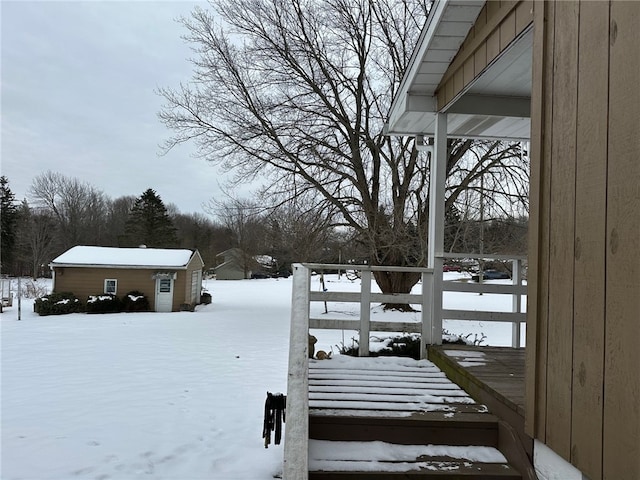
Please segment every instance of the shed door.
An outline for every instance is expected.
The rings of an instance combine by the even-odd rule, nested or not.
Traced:
[[[173,296],[173,279],[169,278],[157,278],[156,283],[155,310],[155,312],[172,312]]]
[[[190,300],[191,298],[191,303],[195,305],[200,303],[201,286],[202,284],[201,271],[197,270],[192,272],[191,285],[191,293]]]

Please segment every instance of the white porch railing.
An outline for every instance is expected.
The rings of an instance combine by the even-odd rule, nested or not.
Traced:
[[[520,324],[526,321],[526,314],[522,312],[522,295],[526,295],[526,287],[522,282],[522,262],[526,257],[482,256],[486,260],[512,260],[512,285],[478,283],[444,282],[442,271],[444,259],[465,258],[479,258],[469,254],[448,254],[435,259],[434,268],[384,267],[360,265],[294,264],[293,270],[292,314],[291,321],[287,397],[287,424],[285,434],[283,479],[288,480],[308,480],[308,416],[309,412],[308,393],[308,329],[359,330],[359,356],[369,355],[369,335],[373,331],[421,333],[421,357],[426,357],[426,345],[442,343],[442,319],[477,320],[512,323],[512,346],[520,347]],[[455,292],[505,294],[512,295],[512,312],[442,309],[443,292]],[[421,277],[421,294],[385,294],[372,292],[372,275],[374,271],[419,273]],[[330,291],[311,291],[311,273],[326,270],[355,270],[360,271],[361,283],[360,292]],[[372,303],[406,303],[421,306],[420,322],[398,322],[372,321],[370,315]],[[310,317],[311,302],[342,302],[359,304],[358,319],[332,318],[330,311],[320,317]]]
[[[369,338],[370,331],[420,333],[422,340],[422,353],[426,354],[425,345],[442,343],[442,319],[470,321],[474,320],[512,323],[512,347],[521,347],[521,324],[526,321],[526,314],[522,310],[523,305],[522,296],[527,294],[527,289],[522,280],[522,262],[527,257],[483,256],[483,260],[511,261],[512,265],[512,284],[507,284],[443,281],[442,266],[445,259],[474,259],[473,254],[447,254],[442,257],[437,257],[434,270],[428,268],[352,265],[303,264],[293,274],[306,275],[309,286],[312,272],[320,273],[324,270],[359,270],[361,279],[361,288],[359,292],[334,291],[308,291],[308,302],[324,302],[359,303],[359,314],[357,319],[335,318],[330,310],[320,316],[310,316],[308,321],[310,329],[354,330],[359,332],[359,356],[369,355],[369,342],[363,340]],[[459,292],[483,294],[498,294],[509,295],[513,298],[511,311],[443,309],[443,292]],[[375,271],[392,272],[412,272],[421,275],[421,292],[408,294],[387,294],[372,292],[372,278]],[[420,306],[420,322],[392,322],[371,320],[371,306],[376,303],[406,303]],[[305,306],[305,311],[310,311],[309,306]]]
[[[521,325],[526,322],[526,315],[523,311],[522,296],[527,296],[527,288],[523,281],[523,262],[526,261],[527,256],[515,256],[497,255],[480,257],[475,254],[445,254],[444,256],[436,259],[440,270],[442,270],[442,262],[446,259],[459,260],[464,259],[489,260],[507,262],[511,262],[512,268],[511,279],[512,285],[498,284],[486,284],[481,280],[477,283],[449,282],[442,282],[442,292],[463,292],[483,294],[499,294],[512,295],[512,307],[511,312],[504,312],[473,310],[463,310],[443,309],[437,318],[455,320],[476,320],[498,322],[510,322],[512,326],[512,338],[511,347],[521,348]]]

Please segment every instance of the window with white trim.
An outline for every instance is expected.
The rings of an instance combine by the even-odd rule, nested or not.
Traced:
[[[105,294],[109,294],[116,295],[117,293],[117,280],[115,279],[105,279],[104,284],[104,292]]]

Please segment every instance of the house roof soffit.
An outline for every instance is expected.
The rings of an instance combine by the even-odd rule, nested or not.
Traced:
[[[529,137],[530,126],[531,58],[533,36],[531,28],[522,35],[494,61],[459,95],[442,110],[448,113],[447,134],[452,137],[509,139],[524,140]],[[409,136],[416,135],[433,136],[435,129],[435,118],[438,111],[435,93],[444,75],[474,23],[477,16],[485,2],[457,2],[452,0],[435,2],[415,50],[409,67],[394,98],[389,114],[386,133],[390,135]],[[449,37],[440,32],[458,33]]]

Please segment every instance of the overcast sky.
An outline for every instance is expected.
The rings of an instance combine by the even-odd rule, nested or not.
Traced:
[[[176,148],[165,156],[159,156],[159,146],[171,133],[156,118],[163,100],[154,92],[157,87],[175,87],[189,80],[191,71],[189,46],[179,37],[186,31],[175,19],[190,13],[196,4],[208,8],[206,2],[182,1],[87,1],[41,2],[1,0],[2,156],[1,174],[8,177],[10,187],[18,201],[26,197],[33,178],[48,170],[86,181],[113,199],[125,195],[139,196],[148,188],[153,188],[167,204],[174,203],[182,213],[203,213],[202,204],[220,195],[219,184],[221,179],[217,168],[192,156],[195,147],[184,145]]]

